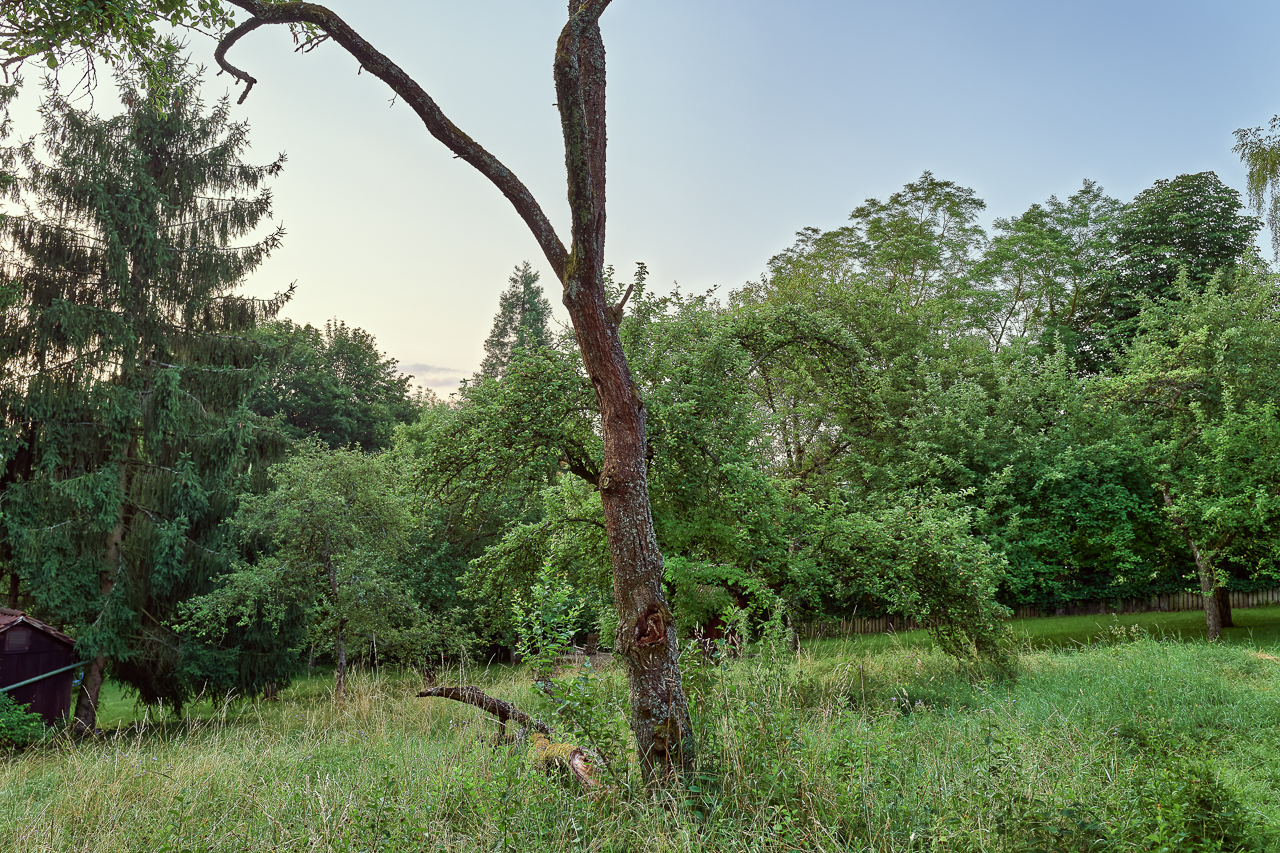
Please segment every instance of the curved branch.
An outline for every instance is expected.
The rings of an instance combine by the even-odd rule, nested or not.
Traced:
[[[226,60],[226,54],[229,48],[245,35],[268,22],[254,17],[236,27],[221,39],[214,53],[215,60],[222,71],[226,71],[235,79],[245,83],[245,88],[236,104],[243,104],[253,86],[257,83],[257,79],[233,65]]]
[[[599,787],[600,783],[596,776],[595,769],[588,760],[584,750],[571,744],[556,743],[552,741],[550,728],[521,711],[509,703],[486,694],[473,686],[460,687],[440,687],[426,688],[417,695],[421,698],[445,698],[472,705],[498,717],[503,733],[508,719],[534,731],[532,741],[537,762],[543,766],[558,763],[567,767],[585,788]]]
[[[472,686],[463,687],[431,687],[423,689],[418,695],[419,698],[444,698],[472,705],[498,718],[505,727],[506,720],[512,720],[522,727],[531,729],[549,737],[551,733],[550,727],[525,713],[509,703],[491,696]]]
[[[556,275],[563,281],[567,264],[567,251],[529,189],[501,162],[449,120],[426,91],[402,69],[370,44],[335,13],[323,6],[306,2],[267,2],[263,0],[228,0],[231,4],[248,12],[253,17],[227,34],[216,53],[221,67],[245,82],[253,78],[225,61],[226,50],[248,32],[264,24],[309,24],[319,29],[345,49],[366,70],[385,83],[418,114],[428,132],[457,156],[470,164],[504,194],[531,231]]]

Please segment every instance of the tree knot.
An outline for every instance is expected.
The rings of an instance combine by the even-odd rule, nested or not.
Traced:
[[[640,616],[636,625],[635,642],[638,647],[643,647],[657,645],[666,641],[666,627],[662,611],[656,606],[652,606]]]

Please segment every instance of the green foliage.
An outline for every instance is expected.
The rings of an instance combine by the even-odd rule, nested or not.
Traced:
[[[845,228],[843,238],[849,241],[851,256],[876,285],[893,294],[901,307],[917,307],[927,300],[961,298],[976,252],[985,244],[985,234],[975,221],[986,204],[970,189],[935,177],[926,170],[919,179],[890,196],[887,202],[869,199],[851,213],[850,219],[854,224]]]
[[[973,516],[956,495],[907,493],[898,495],[900,503],[871,512],[855,512],[828,506],[816,526],[808,559],[823,571],[810,595],[846,596],[870,593],[892,612],[913,617],[926,625],[945,652],[966,661],[976,656],[990,661],[1005,662],[1007,651],[1004,647],[1006,609],[995,601],[995,589],[1006,572],[1004,559],[972,533]]]
[[[1135,320],[1145,300],[1180,298],[1184,293],[1202,290],[1219,271],[1229,271],[1255,254],[1254,238],[1261,224],[1256,218],[1244,215],[1238,192],[1225,186],[1213,172],[1181,175],[1171,180],[1161,180],[1139,194],[1117,219],[1115,230],[1116,263],[1112,281],[1104,303],[1103,322],[1113,333],[1112,349],[1128,342],[1135,330]],[[1185,271],[1186,285],[1180,288],[1174,284]]]
[[[1274,116],[1269,125],[1269,133],[1265,133],[1261,127],[1240,129],[1234,132],[1237,143],[1233,150],[1247,167],[1247,194],[1250,205],[1259,216],[1265,215],[1276,257],[1280,260],[1280,133],[1280,116]]]
[[[0,749],[22,748],[36,741],[44,735],[45,728],[40,715],[27,711],[27,706],[18,706],[8,693],[0,693]]]
[[[188,608],[187,631],[204,635],[216,632],[230,614],[243,623],[260,616],[277,627],[303,616],[311,644],[320,651],[345,655],[348,643],[365,642],[384,660],[418,663],[433,654],[459,652],[470,640],[458,626],[455,614],[425,611],[409,590],[411,566],[402,561],[414,526],[410,496],[390,456],[349,450],[330,450],[315,442],[298,445],[290,458],[271,467],[272,490],[243,497],[233,523],[243,540],[261,549],[255,562],[239,562],[217,590],[194,601]]]
[[[676,619],[677,629],[681,636],[694,636],[699,628],[714,624],[718,619],[731,626],[740,609],[742,615],[760,621],[768,617],[780,602],[777,596],[763,580],[733,565],[694,562],[684,557],[674,556],[665,561],[665,578]]]
[[[538,283],[539,276],[526,261],[512,273],[507,290],[500,295],[498,312],[495,317],[491,331],[485,343],[485,357],[481,366],[482,374],[499,378],[506,372],[515,351],[533,353],[551,344],[551,335],[548,325],[551,315],[551,307]]]
[[[267,417],[278,416],[283,420],[285,434],[295,440],[313,436],[334,449],[358,446],[367,452],[389,448],[396,425],[416,421],[420,407],[409,393],[410,376],[399,373],[397,361],[380,352],[373,336],[362,329],[350,328],[338,320],[327,321],[323,330],[285,320],[266,324],[257,330],[256,338],[282,354],[268,381],[256,388],[249,404],[253,411]]]
[[[87,64],[92,71],[94,59],[104,60],[108,65],[143,62],[147,71],[147,82],[154,88],[160,84],[177,82],[172,62],[178,50],[173,43],[157,32],[156,25],[188,26],[206,30],[228,30],[232,23],[231,12],[218,0],[122,0],[118,2],[82,2],[71,4],[57,0],[5,5],[0,21],[0,55],[8,62],[33,58],[51,70],[79,62]]]
[[[1158,483],[1171,521],[1197,554],[1198,569],[1208,589],[1222,585],[1221,562],[1235,548],[1259,570],[1271,561],[1280,511],[1280,398],[1280,314],[1274,277],[1256,269],[1220,275],[1203,287],[1195,287],[1185,273],[1177,282],[1176,298],[1146,304],[1138,320],[1138,335],[1125,358],[1123,371],[1107,384],[1107,400],[1125,415],[1125,424],[1141,444],[1152,479]]]
[[[535,681],[540,684],[548,684],[560,657],[571,649],[573,637],[579,626],[584,606],[582,600],[564,577],[548,565],[544,565],[530,591],[528,600],[518,595],[512,606],[517,638],[517,651],[532,664]]]
[[[1015,344],[1006,348],[990,363],[992,374],[958,378],[947,385],[939,375],[926,378],[925,391],[902,420],[901,445],[887,457],[877,482],[939,489],[949,492],[973,489],[970,505],[982,510],[977,531],[1010,562],[1001,593],[1007,602],[1027,602],[1045,610],[1071,605],[1074,601],[1134,597],[1182,589],[1181,573],[1164,555],[1170,532],[1155,499],[1141,442],[1127,430],[1123,416],[1099,402],[1100,382],[1076,374],[1066,347],[1057,347],[1044,354],[1038,348]]]
[[[608,556],[602,520],[599,493],[571,478],[562,478],[556,485],[548,487],[541,493],[542,513],[539,520],[513,526],[482,555],[472,561],[462,579],[466,596],[477,603],[476,614],[490,632],[513,630],[509,604],[532,589],[542,571],[551,570],[564,577],[581,594],[589,609],[587,620],[603,627],[601,634],[607,644],[611,636],[606,626],[614,609]],[[498,606],[507,606],[507,614],[498,613]]]
[[[252,692],[286,675],[291,663],[278,638],[254,630],[231,636],[219,647],[184,643],[169,626],[183,600],[209,591],[232,553],[222,522],[235,511],[236,494],[259,487],[265,464],[282,451],[283,439],[244,407],[247,395],[263,378],[269,353],[248,334],[258,322],[275,315],[288,295],[265,302],[237,296],[233,291],[278,245],[282,231],[244,242],[270,216],[271,198],[264,184],[282,168],[283,158],[259,167],[242,162],[249,129],[231,122],[226,100],[207,109],[197,96],[199,76],[176,60],[166,67],[172,86],[144,91],[139,76],[120,76],[125,114],[106,120],[77,107],[51,89],[43,105],[45,160],[34,145],[22,148],[17,188],[27,206],[4,221],[4,274],[20,291],[0,317],[0,446],[6,546],[38,612],[76,636],[81,654],[108,657],[112,674],[133,686],[143,700],[178,706],[205,687]]]
[[[1020,337],[1031,337],[1052,345],[1068,344],[1072,352],[1085,341],[1079,340],[1099,318],[1101,289],[1109,271],[1115,250],[1114,226],[1123,207],[1116,199],[1108,197],[1097,183],[1085,179],[1082,188],[1062,202],[1055,195],[1015,217],[995,219],[994,234],[973,275],[983,284],[983,292],[975,299],[976,315],[994,350]]]

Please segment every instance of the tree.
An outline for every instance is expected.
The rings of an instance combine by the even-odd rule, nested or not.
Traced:
[[[407,495],[386,455],[347,450],[330,450],[317,443],[304,443],[289,460],[271,466],[272,490],[242,498],[233,523],[242,538],[265,540],[265,554],[254,563],[241,562],[225,579],[220,589],[191,603],[189,629],[205,634],[225,623],[227,612],[246,617],[264,610],[274,625],[284,621],[290,602],[303,601],[311,619],[314,641],[335,656],[335,698],[342,700],[346,683],[348,646],[351,636],[393,633],[407,623],[421,622],[423,618],[397,577],[396,561],[405,547],[413,523]]]
[[[1242,214],[1243,207],[1237,191],[1225,186],[1213,171],[1179,176],[1171,180],[1160,180],[1137,195],[1116,220],[1114,232],[1116,259],[1108,291],[1102,300],[1101,320],[1110,332],[1112,350],[1124,345],[1133,337],[1136,318],[1145,300],[1160,300],[1178,295],[1175,283],[1184,269],[1191,289],[1203,289],[1217,271],[1233,268],[1255,252],[1253,240],[1261,224],[1256,218]]]
[[[480,371],[488,376],[501,377],[509,364],[514,350],[521,349],[527,351],[546,346],[550,343],[550,332],[548,327],[551,311],[550,305],[538,284],[539,275],[526,262],[516,269],[509,280],[509,287],[500,297],[499,308],[485,346],[486,355]]]
[[[1162,559],[1168,534],[1145,463],[1143,442],[1128,429],[1124,414],[1098,403],[1099,377],[1079,376],[1066,347],[1043,348],[1025,339],[1003,348],[992,361],[992,375],[959,376],[948,382],[932,373],[898,426],[902,442],[882,455],[884,470],[878,482],[952,494],[968,492],[967,506],[982,512],[979,529],[985,541],[1004,555],[1009,564],[1000,586],[1007,603],[1029,603],[1046,612],[1085,601],[1146,596],[1154,583],[1173,583]]]
[[[971,189],[935,177],[929,170],[920,177],[893,194],[885,201],[869,198],[849,215],[851,224],[825,233],[812,228],[801,231],[796,246],[770,260],[770,278],[801,276],[812,284],[815,277],[834,283],[857,279],[867,288],[878,292],[902,315],[931,303],[966,302],[970,288],[973,266],[987,239],[976,218],[986,205]]]
[[[1157,484],[1162,505],[1193,557],[1203,597],[1209,638],[1215,640],[1230,622],[1230,610],[1223,589],[1222,562],[1244,538],[1274,542],[1280,523],[1280,301],[1274,277],[1255,268],[1219,275],[1206,286],[1194,286],[1186,273],[1177,280],[1173,298],[1145,304],[1137,320],[1138,334],[1125,358],[1122,372],[1110,381],[1109,399],[1129,415],[1130,425],[1146,449],[1151,480]]]
[[[1097,308],[1097,291],[1113,261],[1113,224],[1122,206],[1093,181],[1086,180],[1081,189],[1063,201],[1052,195],[1044,204],[1034,204],[1019,216],[994,220],[995,234],[978,265],[976,277],[992,288],[979,300],[983,307],[977,313],[993,347],[997,349],[1019,336],[1040,335],[1046,339],[1067,334],[1077,337],[1092,324]]]
[[[77,727],[92,730],[100,685],[106,670],[138,691],[143,700],[179,706],[203,686],[252,692],[288,673],[288,656],[277,638],[241,632],[222,648],[180,642],[169,626],[181,602],[210,588],[229,560],[222,521],[234,510],[236,493],[251,489],[263,463],[282,451],[283,439],[244,407],[248,393],[265,378],[265,349],[249,336],[254,324],[278,312],[287,294],[268,303],[240,297],[232,291],[280,242],[279,229],[244,247],[232,247],[270,215],[271,197],[262,184],[280,170],[284,157],[261,167],[242,163],[248,127],[231,123],[225,99],[208,112],[195,94],[199,78],[177,63],[165,71],[173,84],[163,92],[141,90],[136,77],[120,76],[127,113],[104,121],[52,93],[42,107],[49,164],[27,148],[19,189],[36,203],[0,224],[5,278],[17,288],[0,320],[0,460],[3,464],[4,538],[35,606],[76,635],[79,652],[91,660],[75,712]]]
[[[691,728],[685,694],[681,685],[674,618],[662,590],[663,560],[657,542],[648,499],[646,409],[631,375],[617,331],[623,304],[609,304],[604,278],[606,152],[605,91],[605,51],[598,21],[611,0],[572,0],[556,47],[553,68],[565,153],[571,228],[569,247],[564,245],[531,192],[505,165],[451,122],[417,82],[328,8],[313,3],[238,0],[123,0],[110,6],[83,5],[64,16],[22,6],[6,6],[0,18],[0,43],[9,62],[36,55],[58,62],[78,53],[103,56],[118,51],[138,56],[153,56],[156,42],[149,28],[159,20],[182,23],[201,17],[224,24],[228,6],[245,11],[251,16],[225,33],[214,55],[220,68],[245,85],[242,101],[258,80],[229,62],[227,52],[242,38],[264,25],[291,26],[308,49],[330,39],[352,55],[366,71],[386,83],[420,118],[428,131],[457,157],[472,165],[504,194],[527,225],[560,283],[588,375],[599,402],[604,446],[603,469],[599,480],[611,557],[619,627],[613,653],[626,664],[630,686],[631,722],[643,771],[650,780],[671,769],[687,767],[692,758]]]
[[[284,432],[295,440],[312,435],[334,449],[356,445],[367,451],[389,448],[396,424],[412,423],[420,409],[407,388],[412,377],[399,372],[397,361],[380,352],[372,334],[336,320],[327,321],[323,329],[283,320],[265,324],[257,330],[256,336],[270,347],[281,351],[281,359],[267,382],[255,390],[250,405],[255,412],[268,417],[279,415],[284,423]]]
[[[1270,133],[1265,133],[1261,127],[1239,129],[1234,132],[1236,143],[1233,150],[1247,167],[1247,194],[1251,207],[1261,217],[1265,214],[1275,256],[1280,261],[1280,114],[1272,118],[1269,127]]]
[[[683,633],[716,621],[730,608],[745,606],[753,619],[849,610],[867,604],[927,620],[949,652],[998,658],[998,608],[990,597],[1005,565],[972,537],[970,511],[955,508],[956,500],[905,496],[919,514],[869,513],[854,508],[885,501],[840,487],[854,464],[841,459],[876,415],[873,373],[865,368],[865,352],[833,316],[806,306],[769,303],[726,308],[708,297],[652,296],[633,286],[632,309],[620,331],[653,423],[649,480],[657,536],[666,558],[665,580]],[[544,569],[559,572],[590,602],[599,601],[607,558],[599,492],[592,488],[601,462],[590,386],[568,339],[532,354],[517,353],[501,381],[485,377],[467,387],[447,417],[411,430],[434,494],[456,505],[506,511],[507,523],[492,526],[499,536],[471,561],[463,580],[486,624],[506,629],[513,602],[529,592]],[[906,527],[913,523],[932,525],[929,535],[902,539],[877,532],[886,525]]]

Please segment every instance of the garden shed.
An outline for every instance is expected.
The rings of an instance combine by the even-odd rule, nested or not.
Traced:
[[[18,610],[0,608],[0,689],[61,670],[66,670],[6,692],[20,705],[30,705],[29,710],[42,716],[46,723],[55,723],[69,712],[75,665],[74,641],[66,635]]]

